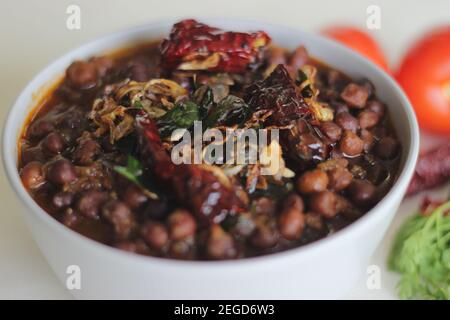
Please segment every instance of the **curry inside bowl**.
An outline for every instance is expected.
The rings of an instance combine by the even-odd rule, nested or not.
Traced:
[[[227,284],[227,279],[241,266],[249,281],[255,284],[267,267],[292,268],[304,259],[303,267],[314,279],[324,272],[310,267],[321,263],[316,259],[332,259],[323,255],[333,249],[342,250],[358,237],[372,237],[336,265],[357,270],[363,265],[386,229],[395,209],[404,193],[417,153],[417,126],[407,100],[392,80],[375,66],[338,45],[317,37],[280,27],[265,26],[244,22],[230,24],[212,23],[226,30],[266,30],[276,45],[268,46],[268,39],[264,33],[246,34],[249,48],[256,41],[258,46],[247,52],[248,63],[242,70],[242,61],[232,62],[233,55],[226,52],[202,54],[201,58],[177,60],[170,55],[170,41],[162,53],[159,45],[140,45],[105,58],[90,58],[104,52],[159,38],[168,32],[169,23],[132,30],[96,41],[69,54],[45,70],[27,87],[12,110],[5,130],[21,139],[19,161],[4,154],[8,172],[21,197],[33,208],[27,219],[41,222],[31,222],[31,229],[53,228],[57,236],[68,237],[92,272],[108,259],[131,259],[70,233],[40,208],[73,229],[103,243],[145,255],[183,260],[215,260],[264,257],[225,262],[213,270],[194,262],[171,261],[135,256],[123,268],[136,268],[144,273],[143,262],[170,265],[187,264],[191,279],[175,283],[163,275],[157,280],[144,276],[153,286],[170,280],[171,285],[185,288],[204,271],[207,278],[229,267],[232,272],[219,281],[223,295],[235,280]],[[192,120],[199,120],[214,128],[277,128],[281,131],[279,144],[267,144],[282,149],[282,166],[271,176],[254,176],[255,165],[245,165],[235,174],[236,166],[180,165],[167,164],[168,137],[174,128],[192,129]],[[30,93],[46,80],[52,79],[67,68],[66,75],[22,132],[24,117],[18,110],[30,110]],[[53,255],[60,250],[46,235],[39,234],[37,238],[58,274],[65,259]],[[128,275],[130,293],[147,296],[133,275]],[[278,293],[283,286],[290,286],[278,271],[270,281]],[[87,263],[87,257],[97,250],[108,252]],[[21,177],[34,199],[27,194],[19,179],[17,165],[21,170]],[[100,289],[90,286],[89,294],[106,294]],[[4,148],[17,147],[5,136]],[[324,275],[320,287],[333,285]],[[155,132],[165,141],[147,139]],[[162,295],[177,296],[173,290],[163,290]],[[293,289],[290,294],[297,296],[307,291]],[[305,287],[313,287],[311,279],[303,282]],[[202,280],[200,287],[208,291],[208,284]],[[257,292],[258,284],[244,292]],[[92,253],[82,255],[85,245]],[[211,102],[205,100],[206,94],[212,94]],[[106,116],[115,112],[113,122]],[[165,156],[155,157],[163,149]],[[182,122],[173,118],[180,114]],[[218,196],[212,203],[211,194]]]

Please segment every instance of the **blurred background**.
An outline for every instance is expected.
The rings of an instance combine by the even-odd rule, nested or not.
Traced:
[[[311,1],[295,0],[230,0],[226,1],[186,0],[157,1],[151,0],[77,0],[2,0],[0,6],[0,37],[2,45],[0,64],[0,128],[9,109],[17,95],[31,78],[46,65],[69,50],[99,36],[126,28],[168,18],[173,19],[188,17],[213,17],[249,19],[297,27],[310,32],[317,32],[327,27],[339,25],[350,25],[363,30],[373,37],[381,47],[391,70],[396,70],[402,56],[417,38],[433,27],[450,23],[450,0],[409,1],[375,0],[317,0]],[[58,282],[32,240],[21,218],[17,213],[18,204],[1,170],[0,185],[0,298],[70,298],[68,294]],[[81,30],[70,30],[66,27],[67,9],[71,5],[78,5],[81,10]],[[371,4],[380,7],[380,29],[367,30],[366,22],[369,15],[366,11]],[[388,285],[388,292],[379,297],[392,298],[396,295],[389,290],[395,288],[395,283]],[[356,290],[351,297],[371,297],[369,293]],[[434,137],[430,140],[448,140],[448,137]],[[293,41],[301,42],[301,38]]]

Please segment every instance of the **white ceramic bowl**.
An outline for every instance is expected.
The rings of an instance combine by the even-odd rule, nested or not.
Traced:
[[[390,77],[369,61],[338,44],[321,37],[290,28],[246,21],[202,19],[207,23],[228,30],[266,30],[276,44],[291,48],[304,44],[313,56],[354,77],[365,77],[371,80],[375,86],[379,97],[388,105],[390,114],[403,148],[399,177],[387,195],[369,212],[360,219],[336,234],[308,245],[280,253],[242,260],[218,262],[180,261],[140,256],[124,252],[93,241],[67,228],[52,218],[35,203],[21,183],[17,169],[17,140],[23,124],[33,105],[32,95],[62,75],[65,69],[72,61],[107,52],[138,41],[161,37],[167,35],[174,21],[157,23],[121,32],[95,40],[68,53],[44,69],[24,89],[11,109],[4,128],[2,153],[7,175],[23,206],[24,217],[37,243],[60,280],[66,285],[68,265],[78,265],[81,269],[81,290],[70,290],[76,298],[94,298],[209,299],[230,298],[234,299],[289,298],[338,298],[343,296],[366,270],[370,257],[384,235],[404,195],[417,159],[419,141],[418,126],[412,109],[404,93]]]

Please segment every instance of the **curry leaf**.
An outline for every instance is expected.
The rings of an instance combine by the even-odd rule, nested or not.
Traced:
[[[133,107],[139,109],[143,109],[143,105],[142,104],[140,101],[135,101],[133,105]]]
[[[205,120],[206,127],[213,127],[223,125],[232,125],[237,124],[239,125],[243,123],[250,117],[251,111],[248,105],[240,98],[233,95],[229,95],[221,100],[218,104],[211,108],[209,113]]]
[[[140,178],[142,174],[142,168],[140,163],[137,159],[132,156],[129,155],[127,159],[127,164],[124,168],[124,166],[114,166],[114,170],[129,180],[142,187],[142,183],[140,182]]]
[[[150,190],[148,186],[145,185],[142,178],[143,171],[140,161],[133,157],[134,156],[129,155],[127,159],[127,166],[114,166],[114,171],[115,171],[127,179],[135,184],[142,189],[142,190],[149,198],[154,199],[158,199],[158,195],[154,192]]]
[[[162,138],[163,137],[171,136],[170,135],[175,129],[184,128],[189,128],[193,125],[195,121],[199,120],[199,108],[197,104],[191,101],[177,103],[174,108],[170,110],[156,121]]]

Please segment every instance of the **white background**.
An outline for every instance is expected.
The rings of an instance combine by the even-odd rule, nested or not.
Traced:
[[[0,5],[0,127],[2,127],[7,112],[18,93],[35,74],[54,59],[75,47],[98,36],[125,28],[166,18],[191,17],[231,17],[263,21],[299,27],[308,31],[315,32],[323,27],[339,23],[351,24],[365,29],[366,9],[369,5],[378,5],[381,9],[381,30],[370,31],[384,49],[390,64],[394,69],[402,55],[414,39],[428,29],[437,25],[450,24],[450,0],[406,1],[366,1],[309,0],[305,1],[229,0],[225,1],[187,0],[182,1],[126,0],[93,1],[39,0],[1,0]],[[57,280],[33,241],[18,213],[18,203],[6,180],[2,167],[0,179],[0,298],[53,298],[60,299],[71,298],[69,294]],[[374,257],[373,262],[381,266],[382,290],[366,290],[365,279],[349,294],[347,298],[395,298],[395,275],[385,271],[384,261],[393,234],[400,223],[417,206],[419,196],[404,202],[392,227]],[[71,3],[81,6],[82,30],[70,31],[66,29],[66,9]],[[446,194],[448,187],[439,189],[441,196]]]

